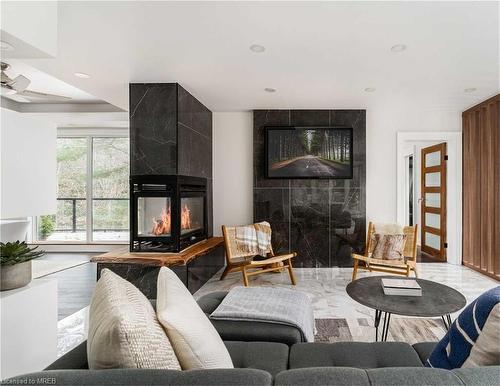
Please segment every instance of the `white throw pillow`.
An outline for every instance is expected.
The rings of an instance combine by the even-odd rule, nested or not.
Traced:
[[[167,336],[158,321],[152,305],[142,292],[129,282],[107,269],[103,269],[92,298],[89,313],[89,330],[87,343],[88,363],[90,369],[129,368],[166,369],[181,370],[180,366]]]
[[[158,275],[157,292],[157,315],[160,322],[164,327],[183,370],[198,369],[229,368],[234,367],[228,351],[218,333],[182,282],[172,270],[162,266]]]

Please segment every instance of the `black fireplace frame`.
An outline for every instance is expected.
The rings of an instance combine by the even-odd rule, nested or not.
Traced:
[[[208,215],[207,182],[206,178],[177,175],[136,175],[130,177],[130,252],[179,252],[194,244],[207,238],[208,236]],[[139,236],[138,231],[138,221],[137,217],[138,209],[138,201],[139,197],[171,197],[171,236],[167,237],[163,236],[159,237],[150,236],[144,237]],[[203,229],[190,232],[181,236],[180,224],[181,199],[187,197],[203,197]]]

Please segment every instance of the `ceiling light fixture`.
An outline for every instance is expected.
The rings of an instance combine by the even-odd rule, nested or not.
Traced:
[[[272,93],[276,92],[276,90],[277,89],[268,87],[264,89],[265,92]]]
[[[403,44],[398,44],[393,46],[392,45],[391,50],[392,52],[397,53],[404,51],[407,49],[407,46]]]
[[[1,42],[0,40],[0,47],[1,51],[13,51],[14,49],[14,48],[11,44],[7,42],[2,40]]]
[[[81,78],[87,79],[90,78],[90,75],[87,74],[82,72],[76,72],[75,71],[74,76]]]
[[[261,45],[254,44],[249,47],[251,51],[252,51],[256,53],[261,53],[265,51],[266,49],[265,47]]]
[[[372,87],[367,87],[369,88],[365,88],[364,91],[367,92],[375,92],[376,90],[376,88]]]
[[[469,93],[471,93],[477,90],[477,88],[472,87],[470,88],[466,88],[465,87],[464,92]]]

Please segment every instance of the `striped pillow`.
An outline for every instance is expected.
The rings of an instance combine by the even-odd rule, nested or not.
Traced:
[[[466,307],[452,325],[449,331],[437,345],[427,361],[425,366],[449,369],[464,367],[473,367],[495,365],[500,365],[500,285],[483,294]]]
[[[376,233],[373,235],[375,246],[371,257],[375,259],[394,260],[400,260],[404,258],[404,250],[407,236],[403,234],[382,234]]]

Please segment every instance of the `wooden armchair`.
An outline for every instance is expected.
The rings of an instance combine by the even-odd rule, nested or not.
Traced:
[[[403,226],[403,232],[407,237],[404,252],[405,259],[400,260],[391,260],[375,259],[370,257],[375,246],[373,236],[375,232],[375,225],[370,221],[368,228],[365,251],[365,255],[353,254],[352,256],[354,263],[352,278],[353,282],[356,278],[358,269],[373,271],[390,273],[409,277],[410,273],[413,271],[416,277],[418,277],[416,260],[417,250],[417,225],[411,226]]]
[[[225,252],[227,265],[220,279],[223,280],[230,271],[242,271],[244,285],[248,287],[248,277],[251,276],[274,271],[280,271],[287,268],[292,285],[296,285],[296,281],[291,260],[298,254],[292,253],[275,256],[273,252],[272,247],[267,259],[256,261],[252,259],[256,256],[246,253],[239,252],[236,247],[236,231],[235,227],[227,227],[223,225],[222,228],[224,239]]]

